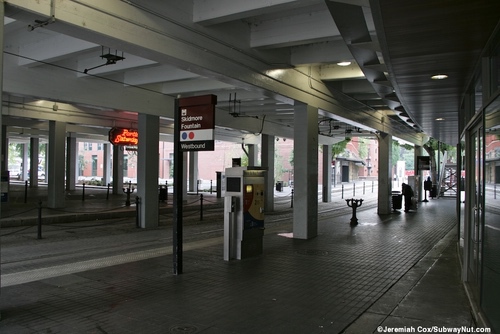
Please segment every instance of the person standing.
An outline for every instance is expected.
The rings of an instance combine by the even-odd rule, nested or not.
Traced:
[[[404,212],[409,212],[412,206],[412,198],[414,195],[413,191],[410,185],[406,184],[407,183],[402,183],[402,194],[404,198],[404,202],[405,206],[404,208]]]
[[[432,183],[430,175],[425,182],[424,180],[424,190],[425,198],[424,202],[428,202],[427,199],[427,191],[431,192],[432,190]]]

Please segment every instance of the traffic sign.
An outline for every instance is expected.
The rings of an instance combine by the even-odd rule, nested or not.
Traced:
[[[214,151],[215,110],[216,96],[212,95],[202,97],[179,99],[179,106],[178,115],[179,147],[182,152],[190,151]]]

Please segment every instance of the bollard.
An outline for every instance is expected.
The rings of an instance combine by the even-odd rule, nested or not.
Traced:
[[[166,189],[166,201],[168,205],[168,181],[165,181]]]
[[[42,201],[39,201],[38,214],[38,228],[37,239],[42,239]]]
[[[203,219],[203,194],[201,194],[200,197],[200,221],[204,220]]]
[[[344,197],[344,184],[342,184],[341,195],[341,199],[345,198]]]
[[[85,183],[83,183],[82,192],[82,201],[86,200],[85,199]]]
[[[357,199],[351,198],[353,199],[346,199],[347,205],[352,208],[353,212],[352,219],[351,217],[350,224],[352,225],[356,225],[358,224],[358,220],[356,216],[356,209],[362,205],[363,199]]]
[[[109,196],[111,183],[108,183],[107,188],[107,193],[106,200],[109,200]]]
[[[494,185],[494,199],[496,199],[496,182]]]
[[[28,189],[28,181],[25,181],[25,190],[24,203],[27,203]]]
[[[291,192],[291,208],[293,208],[294,196],[294,189],[292,189]]]
[[[140,222],[140,197],[138,196],[136,196],[136,227],[139,228],[141,227]]]
[[[363,183],[363,195],[365,195],[365,180]]]
[[[372,179],[372,194],[374,191],[374,182]]]
[[[357,184],[353,183],[353,197],[356,196],[356,185]]]
[[[210,180],[210,193],[211,195],[213,190],[212,189],[212,180]]]
[[[135,189],[131,186],[131,181],[129,181],[129,183],[128,188],[123,188],[123,192],[127,195],[125,204],[126,206],[130,206],[130,197],[131,193],[133,193]]]

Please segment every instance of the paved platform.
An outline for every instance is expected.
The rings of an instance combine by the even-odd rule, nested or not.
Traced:
[[[222,222],[216,212],[201,222],[194,213],[185,227],[184,274],[172,275],[172,232],[168,217],[158,229],[148,230],[137,229],[130,219],[119,219],[97,224],[93,222],[67,222],[62,228],[56,224],[48,227],[43,239],[38,241],[33,232],[16,227],[2,228],[2,285],[0,297],[0,333],[344,333],[370,333],[397,327],[449,327],[473,326],[468,301],[459,278],[459,265],[456,249],[455,199],[443,198],[420,204],[417,212],[406,213],[398,212],[380,217],[370,202],[376,194],[365,195],[367,210],[358,211],[359,226],[351,227],[349,223],[351,215],[345,208],[345,200],[336,197],[332,203],[320,203],[319,236],[310,240],[291,239],[292,228],[287,196],[284,192],[276,197],[281,211],[267,216],[263,255],[239,261],[223,262]]]

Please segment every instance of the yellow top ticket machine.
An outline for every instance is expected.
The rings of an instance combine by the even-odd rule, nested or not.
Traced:
[[[225,176],[226,186],[224,208],[224,260],[228,261],[232,259],[241,259],[262,254],[263,248],[264,222],[264,211],[265,171],[256,167],[234,167],[225,169]]]

